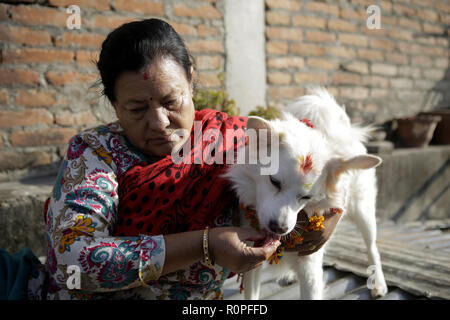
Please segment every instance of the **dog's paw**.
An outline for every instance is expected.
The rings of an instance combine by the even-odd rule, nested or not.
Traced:
[[[372,289],[371,290],[371,297],[374,299],[382,298],[383,297],[387,294],[388,290],[387,286],[385,285],[380,285],[382,286],[378,286]]]

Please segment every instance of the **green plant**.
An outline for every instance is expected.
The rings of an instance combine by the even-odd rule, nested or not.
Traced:
[[[262,106],[257,106],[256,109],[249,112],[249,116],[258,116],[263,118],[267,120],[272,120],[280,117],[280,111],[276,108],[272,106],[269,106],[266,108]]]
[[[241,113],[239,109],[236,105],[236,102],[232,99],[230,99],[226,91],[222,90],[216,90],[196,89],[193,99],[194,105],[196,110],[201,110],[206,108],[215,109],[226,113],[232,116],[237,116]],[[224,75],[222,71],[218,75],[218,79],[220,80],[222,89],[224,86]]]

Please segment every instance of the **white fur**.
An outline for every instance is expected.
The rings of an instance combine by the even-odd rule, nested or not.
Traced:
[[[343,214],[355,222],[362,234],[367,246],[369,265],[375,265],[375,281],[380,285],[371,291],[373,297],[385,296],[387,288],[381,267],[380,257],[375,243],[376,238],[375,202],[377,194],[375,168],[381,161],[378,157],[366,155],[366,150],[363,144],[372,128],[353,125],[344,110],[325,89],[318,88],[289,106],[280,119],[267,122],[260,118],[253,117],[252,122],[267,126],[272,133],[280,136],[279,161],[279,171],[272,176],[282,183],[282,188],[279,192],[270,181],[269,176],[260,174],[260,164],[233,164],[226,175],[231,182],[241,204],[255,207],[260,228],[270,233],[270,221],[275,221],[282,231],[277,234],[286,237],[296,226],[298,212],[303,209],[311,216],[316,211],[323,212],[329,208],[336,207],[343,209]],[[322,263],[324,251],[323,247],[315,253],[304,257],[299,257],[296,252],[285,252],[279,264],[266,265],[272,274],[276,273],[280,277],[291,277],[294,273],[300,282],[300,299],[323,299],[323,274]],[[259,295],[261,267],[244,274],[245,299],[258,299]],[[310,154],[313,162],[313,169],[306,176],[299,171],[298,157]],[[308,118],[315,128],[310,128],[298,120]],[[311,200],[298,199],[303,195],[312,196]],[[248,226],[245,218],[241,216],[241,225]]]

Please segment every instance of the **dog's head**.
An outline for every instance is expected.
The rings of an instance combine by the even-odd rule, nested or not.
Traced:
[[[248,202],[255,207],[261,229],[279,235],[285,235],[291,232],[296,225],[298,213],[305,207],[309,208],[319,206],[339,207],[342,202],[342,190],[337,190],[339,181],[346,172],[356,169],[367,169],[378,165],[382,161],[377,157],[364,155],[349,159],[339,158],[330,153],[333,149],[328,145],[328,141],[321,132],[300,121],[290,114],[284,113],[281,119],[267,121],[258,117],[249,117],[247,123],[247,130],[254,130],[263,134],[258,134],[257,150],[270,155],[270,159],[278,161],[277,170],[268,174],[261,174],[261,167],[267,166],[258,161],[253,165],[241,166],[240,177],[230,177],[239,185],[236,189],[240,195],[246,193]],[[276,146],[272,141],[277,141]]]

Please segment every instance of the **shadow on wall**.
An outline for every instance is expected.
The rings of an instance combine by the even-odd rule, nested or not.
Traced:
[[[424,38],[447,39],[447,48],[448,46],[446,69],[441,79],[439,80],[428,90],[421,103],[421,108],[422,112],[426,112],[436,110],[450,110],[450,25],[447,25],[442,33],[418,33],[414,34],[414,39]],[[401,147],[396,129],[397,129],[395,119],[387,121],[381,125],[386,133],[386,140],[394,142],[397,147]],[[410,116],[414,116],[412,113]]]

